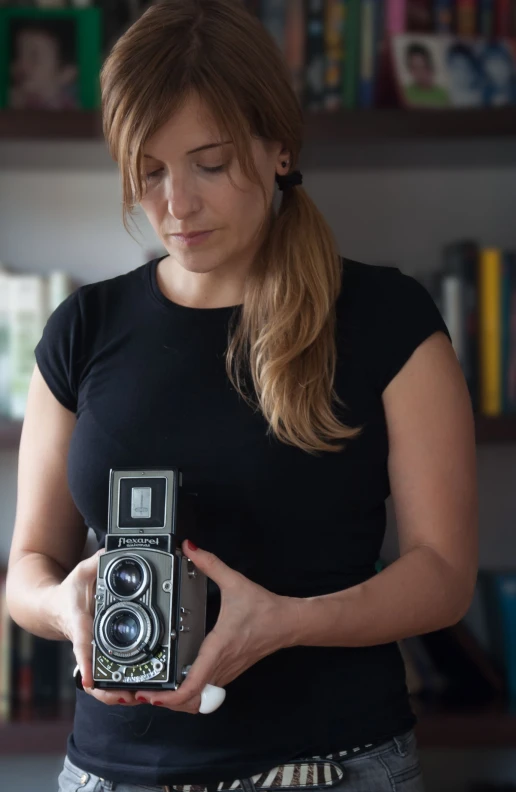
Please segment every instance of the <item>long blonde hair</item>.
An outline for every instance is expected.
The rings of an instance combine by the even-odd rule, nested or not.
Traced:
[[[101,71],[103,130],[111,155],[119,165],[122,183],[124,227],[128,230],[127,216],[143,196],[143,145],[194,93],[202,99],[218,126],[234,143],[240,167],[247,178],[262,187],[265,209],[258,248],[251,273],[244,287],[244,298],[238,322],[230,326],[226,363],[228,378],[247,403],[261,410],[273,434],[282,441],[311,453],[340,451],[345,447],[335,441],[353,438],[363,431],[340,423],[332,412],[332,403],[345,407],[333,386],[337,361],[335,304],[341,289],[343,266],[331,228],[301,185],[284,191],[279,209],[267,208],[267,195],[251,155],[250,134],[259,137],[267,144],[280,140],[290,153],[290,170],[296,169],[302,143],[303,113],[291,83],[290,71],[272,36],[241,0],[168,0],[151,5],[114,45]],[[251,372],[255,401],[245,389],[245,371]]]

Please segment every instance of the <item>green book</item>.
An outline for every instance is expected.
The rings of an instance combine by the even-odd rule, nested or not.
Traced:
[[[344,55],[342,97],[342,107],[349,109],[353,109],[357,107],[360,48],[360,0],[345,0],[344,21]]]

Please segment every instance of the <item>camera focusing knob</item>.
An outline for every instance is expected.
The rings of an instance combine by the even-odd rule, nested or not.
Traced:
[[[180,628],[180,632],[187,632],[191,631],[191,628],[182,624],[186,617],[191,614],[191,610],[188,609],[181,606],[180,610],[182,615],[180,615],[179,620],[181,624]]]
[[[196,578],[197,576],[197,571],[193,564],[193,562],[189,559],[187,559],[187,573],[190,578]]]

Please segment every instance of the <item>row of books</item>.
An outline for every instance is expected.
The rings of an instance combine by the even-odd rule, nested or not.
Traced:
[[[403,639],[398,642],[405,665],[408,691],[412,696],[424,698],[437,698],[450,705],[485,703],[495,697],[507,699],[512,703],[516,704],[516,569],[494,570],[480,568],[478,572],[475,599],[479,606],[475,625],[468,615],[455,625],[424,634]]]
[[[516,0],[386,0],[389,32],[427,32],[452,33],[462,36],[505,37],[516,36]]]
[[[424,104],[429,80],[444,94],[435,106],[489,106],[499,103],[514,104],[515,52],[509,39],[516,38],[516,0],[364,0],[243,0],[275,39],[289,68],[293,87],[304,109],[308,111],[366,108],[381,106],[418,106]],[[485,75],[496,70],[482,64],[488,57],[501,64],[496,73],[496,80],[505,82],[494,101],[490,98],[494,89],[471,89],[470,82],[485,82]],[[407,81],[413,81],[421,94],[418,104],[407,95]],[[472,43],[461,40],[478,36],[478,53]],[[453,77],[458,84],[454,90],[444,90]],[[496,46],[493,54],[488,44],[492,38]],[[413,56],[411,47],[418,47]]]
[[[5,581],[6,575],[5,570],[0,573],[0,720],[8,720],[13,717],[31,719],[35,709],[41,712],[52,712],[57,703],[64,708],[72,708],[75,701],[75,684],[73,673],[76,663],[71,642],[48,640],[30,633],[22,628],[14,622],[7,611]]]
[[[477,587],[482,602],[487,642],[481,641],[464,619],[452,626],[421,635],[402,639],[398,643],[405,664],[407,687],[410,695],[420,697],[435,697],[448,704],[484,703],[495,697],[503,697],[516,703],[516,570],[481,570],[478,574]],[[5,599],[5,571],[0,576],[0,720],[32,718],[34,712],[71,709],[75,700],[75,687],[73,672],[76,662],[70,642],[48,640],[32,635],[15,623],[8,614]],[[388,564],[380,560],[376,568],[379,573]]]
[[[23,273],[11,271],[0,263],[0,417],[12,420],[22,420],[25,414],[27,395],[35,361],[34,356],[34,349],[41,337],[46,321],[55,308],[79,285],[68,273],[56,270],[47,274]]]
[[[430,292],[446,323],[469,390],[475,413],[494,416],[516,412],[516,251],[482,247],[474,240],[461,240],[447,245],[443,252],[442,267],[416,276]],[[13,420],[24,420],[27,395],[34,364],[34,349],[40,338],[49,315],[79,284],[65,272],[55,271],[47,275],[14,273],[0,267],[0,416]]]
[[[460,240],[445,246],[441,267],[417,276],[433,297],[450,332],[453,345],[468,385],[474,412],[491,416],[516,412],[516,251],[492,247],[483,247],[474,240]]]

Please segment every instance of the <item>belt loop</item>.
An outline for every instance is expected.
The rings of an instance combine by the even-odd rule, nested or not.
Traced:
[[[397,753],[402,757],[406,757],[408,753],[408,747],[406,741],[397,736],[394,736],[393,739],[395,743]]]
[[[245,792],[256,792],[256,787],[252,778],[247,778],[243,779],[240,779],[241,784],[244,791]]]

